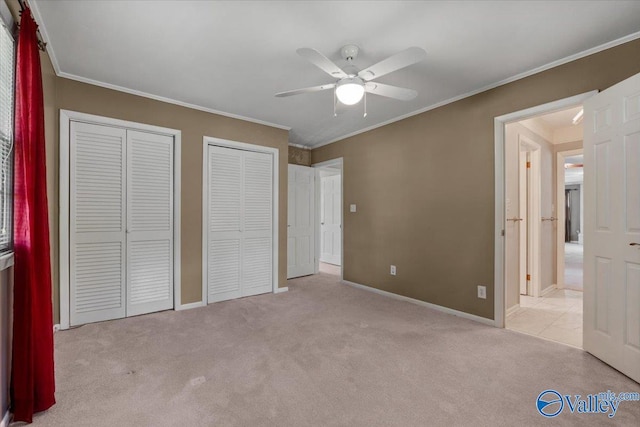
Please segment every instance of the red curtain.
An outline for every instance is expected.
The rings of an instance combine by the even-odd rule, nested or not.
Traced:
[[[55,404],[54,391],[53,331],[50,251],[46,183],[43,96],[40,60],[36,33],[37,25],[33,19],[30,11],[27,7],[22,14],[17,49],[16,78],[15,128],[14,205],[14,285],[13,342],[11,393],[12,409],[15,421],[31,422],[33,413],[45,410]]]

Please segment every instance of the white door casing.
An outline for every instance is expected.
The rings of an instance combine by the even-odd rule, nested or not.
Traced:
[[[274,236],[274,154],[208,144],[205,137],[205,153],[206,159],[204,195],[205,208],[203,213],[205,235],[203,277],[204,290],[210,303],[269,292],[274,288],[275,273]],[[241,147],[250,146],[242,143]]]
[[[315,172],[314,168],[297,165],[288,165],[288,211],[287,234],[287,279],[314,274],[315,268],[315,234],[314,229],[315,207]]]
[[[336,265],[341,265],[341,252],[342,234],[341,226],[342,214],[341,175],[338,174],[330,176],[322,177],[321,180],[321,232],[321,248],[320,261]]]
[[[111,319],[121,318],[126,315],[125,301],[126,259],[125,241],[126,221],[125,217],[126,193],[126,171],[124,159],[126,155],[126,129],[72,122],[70,126],[70,160],[69,273],[69,314],[71,326]]]
[[[526,166],[528,159],[528,153],[519,142],[518,147],[519,160],[518,175],[519,187],[518,196],[518,217],[520,220],[518,224],[519,239],[518,260],[519,291],[520,295],[528,295],[528,287],[529,283],[526,277],[528,270],[528,256],[529,252],[528,247],[529,243],[528,234],[528,225],[529,221],[528,214],[528,171]]]
[[[171,136],[131,130],[127,130],[127,254],[127,316],[149,313],[173,308],[174,297],[173,292],[173,166],[174,140]]]
[[[592,97],[584,103],[584,212],[584,349],[636,381],[640,382],[640,73]]]
[[[541,238],[540,230],[541,218],[541,164],[540,145],[522,135],[519,135],[520,165],[519,170],[519,188],[520,222],[520,265],[519,269],[520,279],[520,294],[540,297],[541,261],[540,244]]]
[[[494,186],[495,196],[494,205],[495,209],[494,228],[494,325],[500,328],[505,328],[505,288],[506,284],[505,277],[505,236],[507,213],[507,200],[505,196],[505,128],[506,124],[527,119],[543,114],[582,105],[585,100],[597,93],[597,91],[591,91],[561,99],[522,110],[509,113],[494,118]]]

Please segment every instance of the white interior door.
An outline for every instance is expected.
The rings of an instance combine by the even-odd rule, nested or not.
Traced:
[[[164,135],[128,130],[127,135],[127,316],[149,313],[173,308],[173,137]]]
[[[584,349],[636,381],[640,381],[640,73],[614,86],[591,98],[584,103],[584,161],[585,165],[584,184],[585,193],[584,232]]]
[[[291,278],[314,274],[315,268],[315,240],[314,235],[315,189],[315,169],[308,167],[296,165],[289,165],[288,175],[288,255],[287,278]]]
[[[125,302],[125,264],[126,254],[125,241],[126,169],[124,160],[126,156],[126,131],[119,128],[74,122],[70,123],[70,307],[70,326],[124,317],[126,313]]]
[[[320,228],[321,240],[321,253],[320,260],[323,262],[341,266],[342,238],[342,213],[341,174],[331,175],[321,178],[321,224]]]
[[[207,197],[208,208],[207,265],[207,286],[209,303],[268,292],[272,290],[273,270],[273,159],[271,154],[247,151],[217,146],[208,146]]]

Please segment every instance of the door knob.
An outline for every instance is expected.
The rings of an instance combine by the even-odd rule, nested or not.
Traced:
[[[321,225],[324,225],[324,222],[321,222]]]
[[[511,221],[515,222],[519,221],[523,221],[523,219],[521,218],[508,218],[507,221]]]

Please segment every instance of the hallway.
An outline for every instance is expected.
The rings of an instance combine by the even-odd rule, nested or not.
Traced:
[[[584,247],[582,244],[572,243],[565,243],[565,262],[564,283],[564,287],[567,289],[582,291],[583,289],[583,255]]]

